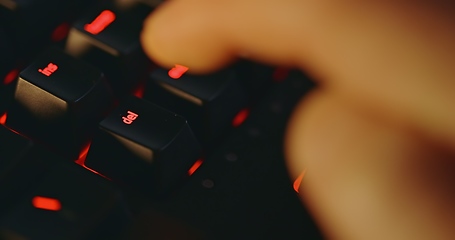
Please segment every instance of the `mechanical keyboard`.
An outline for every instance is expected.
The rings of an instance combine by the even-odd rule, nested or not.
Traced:
[[[314,84],[300,71],[273,67],[242,60],[215,73],[206,75],[187,74],[188,68],[177,64],[171,69],[163,69],[146,58],[140,45],[139,36],[144,19],[160,2],[124,0],[0,0],[0,240],[103,239],[322,239],[322,235],[301,203],[286,170],[283,153],[283,139],[287,120],[295,104]]]

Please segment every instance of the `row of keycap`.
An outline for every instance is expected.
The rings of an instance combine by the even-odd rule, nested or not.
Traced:
[[[155,196],[169,193],[185,177],[201,163],[202,149],[207,152],[216,144],[216,140],[230,129],[231,120],[236,127],[245,119],[250,102],[264,85],[260,78],[245,80],[250,72],[245,71],[251,65],[243,63],[207,76],[188,75],[186,66],[177,65],[170,71],[155,67],[146,58],[139,44],[139,36],[142,21],[153,8],[145,4],[118,5],[121,1],[101,1],[79,14],[90,1],[29,0],[12,2],[17,5],[7,5],[8,1],[1,1],[0,52],[0,77],[4,76],[0,88],[0,122],[7,127],[0,127],[0,238],[11,239],[105,239],[116,233],[131,220],[128,210],[123,204],[120,192],[106,177],[121,185],[126,185]],[[36,55],[38,49],[42,49],[49,39],[61,43],[54,48],[49,48]],[[25,68],[18,69],[20,61],[27,63]],[[86,156],[79,156],[84,149],[88,149]],[[78,163],[92,172],[73,163],[76,158]],[[61,22],[74,19],[73,24]]]

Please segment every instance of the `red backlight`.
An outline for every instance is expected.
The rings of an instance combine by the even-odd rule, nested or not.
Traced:
[[[70,24],[66,22],[63,23],[57,26],[54,30],[51,35],[51,40],[55,42],[57,42],[61,41],[66,38],[66,37],[68,34],[70,28]]]
[[[296,179],[293,184],[293,187],[296,192],[299,193],[299,189],[304,176],[306,172],[306,168]]]
[[[6,122],[7,117],[7,113],[4,113],[4,114],[0,116],[0,125],[4,125]]]
[[[82,149],[77,160],[75,162],[80,165],[84,165],[86,157],[87,157],[88,152],[90,148],[91,142],[88,142]]]
[[[19,74],[19,70],[18,69],[14,69],[7,73],[3,81],[4,84],[7,85],[11,83],[15,80],[16,80]]]
[[[61,204],[59,200],[52,198],[37,196],[32,199],[32,203],[35,208],[47,210],[52,211],[59,211],[61,208]]]
[[[140,83],[139,83],[133,91],[132,94],[138,98],[143,98],[145,91],[145,81],[144,81]]]
[[[90,148],[91,142],[89,142],[81,151],[79,154],[79,158],[74,162],[77,164],[94,173],[100,176],[109,180],[111,180],[111,179],[90,168],[89,169],[86,165],[85,167],[85,161],[88,154]]]
[[[188,171],[188,175],[190,176],[202,165],[203,161],[202,159],[198,159]]]
[[[250,111],[248,108],[244,108],[246,109],[243,109],[239,112],[237,114],[233,119],[232,124],[234,127],[238,127],[239,126],[246,120],[249,115]]]
[[[272,77],[275,82],[281,82],[285,80],[288,77],[289,73],[289,69],[285,68],[276,68],[273,73],[273,75]]]
[[[87,24],[84,26],[84,30],[94,35],[96,35],[100,33],[116,19],[116,16],[112,11],[108,10],[104,10],[91,22],[93,23]]]

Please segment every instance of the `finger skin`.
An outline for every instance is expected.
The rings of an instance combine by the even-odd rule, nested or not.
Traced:
[[[168,2],[156,10],[145,22],[145,26],[142,36],[142,43],[147,54],[159,64],[169,67],[177,63],[188,65],[193,72],[203,72],[212,71],[221,67],[240,56],[244,56],[266,62],[283,65],[297,65],[301,43],[293,39],[302,39],[302,32],[295,29],[289,22],[304,22],[302,18],[302,12],[297,9],[294,4],[303,5],[298,1],[261,1],[257,0],[243,1],[220,1],[200,0],[178,1]]]
[[[299,191],[301,197],[329,239],[452,239],[455,233],[453,226],[455,219],[455,187],[453,187],[455,166],[452,155],[444,152],[427,143],[415,138],[412,134],[381,123],[327,93],[314,93],[303,101],[297,108],[290,123],[287,142],[288,166],[295,179],[302,169],[307,169]]]
[[[455,171],[448,151],[455,152],[455,112],[452,107],[455,100],[455,43],[454,4],[447,1],[423,1],[287,0],[274,1],[244,0],[172,0],[162,6],[146,20],[141,38],[146,53],[156,62],[166,67],[181,63],[197,74],[210,72],[228,64],[240,56],[271,64],[299,67],[312,75],[324,93],[319,97],[305,101],[297,108],[289,128],[286,144],[290,172],[296,177],[303,169],[307,169],[301,190],[302,197],[329,238],[346,239],[448,239],[455,234],[451,228],[454,218],[451,174]]]
[[[251,59],[278,65],[297,66],[309,72],[319,84],[332,89],[352,103],[376,113],[386,121],[392,121],[405,127],[417,130],[425,137],[455,149],[455,113],[452,109],[452,104],[455,100],[455,66],[455,30],[453,4],[443,5],[444,1],[427,1],[409,2],[337,0],[306,1],[300,0],[243,1],[239,0],[174,0],[166,3],[147,19],[141,39],[145,50],[154,61],[166,67],[181,64],[190,67],[190,71],[201,73],[213,71],[229,63],[239,56],[245,56]]]

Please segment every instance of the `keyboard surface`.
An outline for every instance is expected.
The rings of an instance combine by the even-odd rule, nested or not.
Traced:
[[[287,121],[295,103],[314,86],[304,74],[296,70],[276,68],[242,60],[213,74],[201,76],[188,74],[185,66],[177,65],[171,69],[162,69],[146,58],[139,43],[139,36],[144,18],[156,7],[158,1],[82,0],[72,1],[50,0],[0,0],[0,239],[203,239],[322,239],[320,232],[300,201],[286,170],[283,152],[283,140]]]

